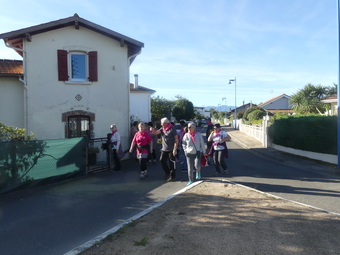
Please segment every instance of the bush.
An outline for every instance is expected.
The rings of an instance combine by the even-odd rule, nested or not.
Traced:
[[[257,110],[262,111],[265,113],[265,110],[257,106],[255,106],[250,108],[249,108],[245,111],[243,115],[243,119],[247,120],[245,121],[250,121],[249,116],[250,112],[251,114],[252,112]]]
[[[260,120],[264,119],[263,118],[266,114],[266,112],[264,111],[258,110],[254,110],[256,111],[252,111],[249,115],[248,113],[248,117],[249,121]]]
[[[274,120],[273,124],[268,129],[268,133],[273,143],[279,145],[297,149],[321,153],[337,155],[337,116],[298,116],[286,116]]]

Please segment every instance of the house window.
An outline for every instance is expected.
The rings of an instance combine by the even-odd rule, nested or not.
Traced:
[[[97,60],[97,52],[95,51],[87,52],[89,53],[83,52],[71,51],[69,52],[65,50],[58,50],[58,80],[63,81],[67,83],[71,83],[90,84],[90,82],[98,81]]]
[[[86,136],[89,137],[90,131],[89,133],[90,127],[90,117],[86,116],[70,116],[72,117],[68,117],[68,138],[82,137]]]
[[[71,74],[71,81],[87,81],[87,72],[88,74],[87,65],[87,56],[83,53],[70,53],[70,63],[71,61],[69,73]]]

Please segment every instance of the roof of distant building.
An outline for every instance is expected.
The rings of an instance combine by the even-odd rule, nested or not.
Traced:
[[[23,67],[22,60],[16,60],[0,59],[0,76],[6,77],[10,77],[19,76],[23,75]]]
[[[289,99],[290,99],[290,96],[286,95],[287,94],[282,94],[269,100],[265,102],[258,105],[258,107],[261,107],[273,102],[285,97]]]
[[[156,92],[157,91],[141,86],[139,84],[137,89],[136,87],[135,89],[134,84],[130,83],[130,92],[141,92],[150,93],[152,94]]]

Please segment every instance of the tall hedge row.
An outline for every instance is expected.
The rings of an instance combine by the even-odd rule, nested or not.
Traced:
[[[285,118],[275,119],[272,125],[269,126],[268,132],[269,136],[274,144],[297,149],[321,153],[338,155],[337,148],[337,116],[291,116]]]

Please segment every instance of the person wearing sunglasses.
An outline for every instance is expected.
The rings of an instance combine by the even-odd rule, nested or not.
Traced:
[[[214,130],[210,135],[208,139],[208,141],[212,142],[212,145],[208,156],[212,156],[214,161],[215,167],[216,173],[215,171],[215,176],[219,176],[221,173],[221,166],[223,169],[225,174],[229,173],[228,172],[228,168],[226,164],[224,159],[229,157],[228,156],[228,149],[226,144],[226,140],[227,141],[231,140],[231,138],[227,132],[221,129],[220,123],[219,125],[218,123],[214,125]]]

